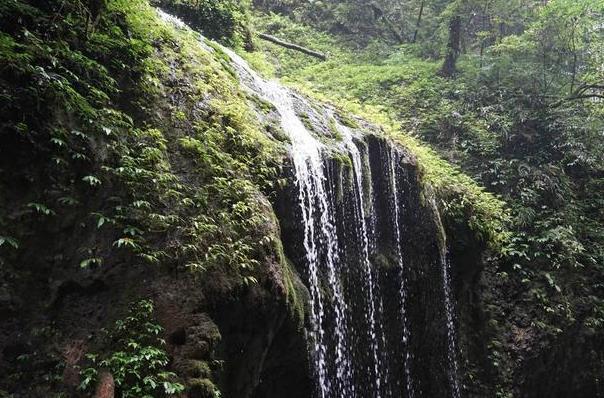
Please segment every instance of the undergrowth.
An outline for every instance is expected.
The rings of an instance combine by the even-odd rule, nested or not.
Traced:
[[[166,342],[159,337],[163,329],[153,318],[154,306],[150,300],[143,300],[132,305],[129,314],[123,319],[116,321],[112,328],[104,331],[106,348],[110,352],[98,353],[90,353],[86,355],[88,366],[81,371],[82,379],[79,389],[92,393],[104,370],[112,375],[118,396],[127,398],[175,396],[184,391],[185,387],[176,381],[176,374],[165,370],[169,363],[169,357],[165,349]]]

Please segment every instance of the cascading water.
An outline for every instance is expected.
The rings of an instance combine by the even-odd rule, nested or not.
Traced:
[[[232,51],[225,49],[244,81],[250,84],[248,88],[274,105],[281,117],[281,127],[288,134],[292,144],[291,152],[299,194],[299,204],[304,225],[304,242],[310,278],[309,282],[311,295],[311,313],[313,328],[313,337],[315,341],[315,360],[319,381],[319,390],[321,397],[331,396],[335,393],[351,397],[355,396],[354,387],[349,381],[352,367],[346,343],[348,330],[345,314],[346,308],[339,278],[339,246],[334,224],[334,218],[325,182],[325,173],[322,154],[323,145],[313,137],[295,112],[292,92],[275,82],[264,80],[248,66],[244,60]],[[327,271],[327,276],[335,313],[335,326],[336,342],[335,365],[336,377],[334,382],[328,375],[329,368],[327,363],[328,349],[325,342],[325,332],[323,328],[324,306],[319,277],[320,271],[324,266]]]
[[[370,140],[343,124],[331,107],[323,114],[317,111],[313,120],[326,126],[335,121],[335,130],[342,138],[328,147],[314,135],[298,114],[300,106],[312,112],[313,106],[304,98],[276,82],[263,79],[237,54],[226,48],[221,48],[230,58],[242,84],[249,92],[272,104],[276,110],[281,127],[291,142],[292,171],[296,189],[291,201],[296,201],[300,223],[299,242],[304,253],[298,266],[303,272],[309,293],[309,348],[313,371],[314,393],[319,398],[414,398],[418,396],[460,398],[453,300],[451,291],[450,268],[445,247],[439,257],[441,269],[437,272],[430,271],[420,288],[432,289],[435,280],[443,281],[439,299],[444,301],[444,318],[442,308],[426,308],[420,318],[445,319],[447,352],[441,351],[445,366],[441,366],[439,352],[432,364],[438,364],[439,369],[421,367],[423,358],[414,356],[411,340],[424,337],[412,332],[414,325],[410,306],[409,273],[410,261],[405,239],[407,228],[414,227],[407,218],[411,213],[405,211],[404,196],[410,183],[401,170],[402,155],[399,149],[382,139],[370,149]],[[162,19],[184,29],[184,22],[160,11]],[[347,156],[350,161],[337,166],[333,160],[333,152]],[[374,260],[382,258],[394,266],[382,268],[376,266]],[[200,45],[208,51],[215,51],[201,39]],[[440,376],[446,374],[448,386],[434,384],[446,384]],[[430,251],[430,260],[436,256]],[[421,225],[423,219],[414,221]]]
[[[447,335],[448,339],[447,352],[447,356],[449,367],[449,376],[452,394],[452,398],[459,398],[461,394],[458,376],[459,372],[457,358],[457,350],[456,343],[457,339],[454,318],[454,309],[451,290],[450,262],[448,252],[445,244],[441,252],[441,264],[442,272],[445,307],[447,326]]]
[[[437,218],[438,224],[441,227],[439,232],[440,238],[440,251],[439,255],[443,294],[447,333],[447,354],[448,376],[451,393],[451,398],[460,398],[461,392],[459,377],[459,367],[457,359],[457,339],[455,325],[455,314],[451,288],[451,274],[450,270],[451,266],[447,245],[447,237],[442,225],[436,202],[434,195],[430,195],[430,204]]]
[[[368,336],[373,357],[373,365],[374,379],[376,390],[379,396],[382,386],[383,381],[387,383],[386,375],[381,364],[378,341],[378,334],[376,324],[376,307],[375,309],[376,296],[375,291],[377,290],[369,257],[370,248],[368,230],[365,214],[365,208],[364,199],[365,195],[363,187],[363,164],[359,150],[353,141],[353,135],[349,128],[336,121],[337,130],[343,134],[345,144],[352,162],[352,168],[354,183],[356,190],[355,200],[356,214],[357,218],[355,224],[358,230],[362,245],[361,249],[364,274],[367,285],[367,302],[368,306],[366,315],[366,319],[369,326],[368,332]],[[385,339],[381,333],[382,344],[385,344]],[[381,304],[379,308],[381,313]]]
[[[395,148],[391,147],[389,155],[389,169],[392,197],[393,226],[395,237],[395,252],[400,274],[401,281],[399,291],[401,319],[402,323],[402,339],[405,346],[404,370],[407,395],[409,398],[413,398],[415,395],[411,374],[411,356],[409,348],[410,334],[407,315],[407,279],[401,244],[402,232],[401,234],[400,220],[401,212],[399,207],[399,203],[397,177],[397,165],[399,160],[399,156]]]

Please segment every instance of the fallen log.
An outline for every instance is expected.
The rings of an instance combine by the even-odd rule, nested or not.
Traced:
[[[320,59],[324,61],[327,60],[327,56],[320,52],[300,46],[296,44],[290,43],[270,35],[262,33],[258,33],[258,37],[262,39],[273,43],[280,46],[293,50],[298,51],[310,56]]]

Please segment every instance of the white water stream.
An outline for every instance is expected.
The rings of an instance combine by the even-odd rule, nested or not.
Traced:
[[[363,164],[360,151],[353,140],[353,135],[350,129],[340,123],[336,120],[336,125],[339,132],[343,134],[343,139],[352,161],[352,168],[356,191],[356,213],[357,219],[355,223],[362,242],[362,261],[364,273],[367,283],[367,307],[366,320],[369,326],[368,334],[371,351],[373,358],[373,367],[374,379],[377,395],[379,397],[383,382],[387,384],[385,368],[381,364],[378,341],[378,335],[376,325],[376,310],[375,306],[376,298],[376,283],[369,257],[370,243],[365,213],[365,205],[364,201],[365,195],[363,187]],[[383,344],[385,339],[381,333],[381,337]]]
[[[409,398],[413,398],[415,394],[411,372],[411,356],[409,347],[410,339],[410,334],[407,313],[407,279],[402,249],[401,247],[402,233],[400,225],[400,218],[401,214],[399,202],[397,176],[397,169],[400,158],[395,148],[391,147],[388,155],[389,159],[389,169],[392,197],[392,204],[394,218],[393,223],[395,238],[395,252],[399,268],[401,282],[399,289],[400,308],[403,332],[402,338],[405,348],[404,369],[407,394]]]

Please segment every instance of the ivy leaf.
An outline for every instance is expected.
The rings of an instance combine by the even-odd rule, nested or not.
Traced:
[[[94,187],[99,185],[102,183],[101,180],[94,176],[90,175],[82,178],[83,181]]]
[[[14,249],[18,249],[19,248],[19,244],[17,240],[11,237],[5,236],[0,236],[0,247],[6,244],[13,247]]]
[[[41,214],[49,216],[50,215],[55,215],[56,213],[43,204],[32,202],[27,204],[27,207],[33,209],[37,212]]]

